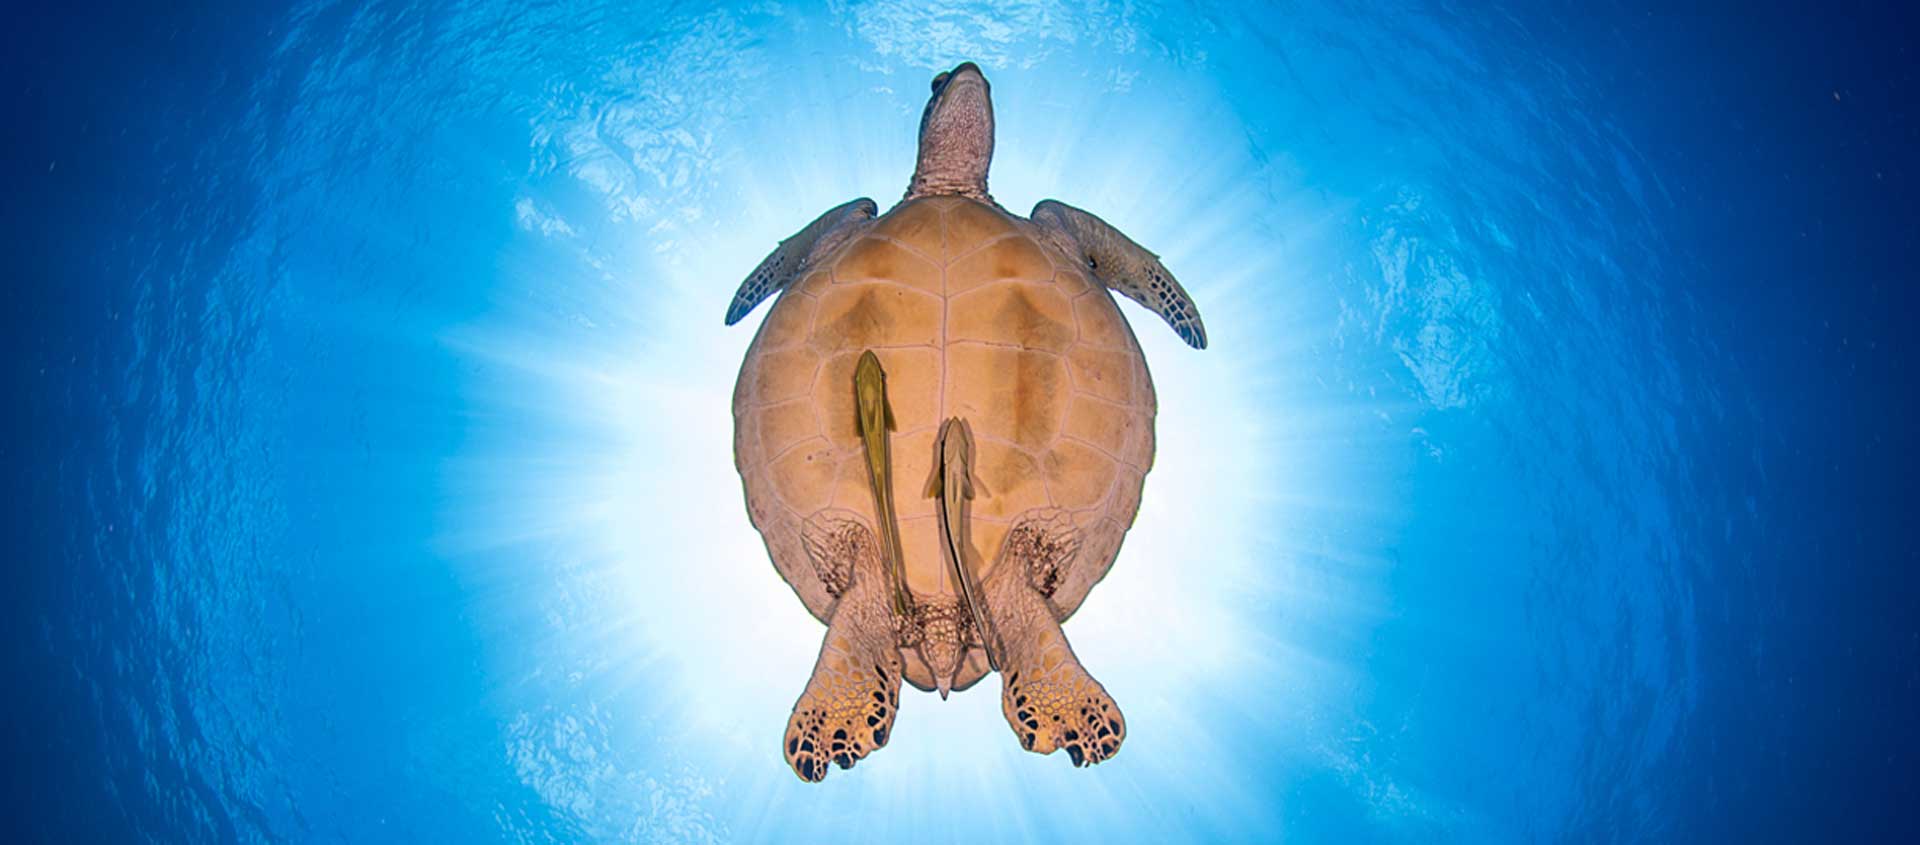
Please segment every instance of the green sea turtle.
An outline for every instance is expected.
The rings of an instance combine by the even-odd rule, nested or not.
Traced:
[[[921,121],[917,167],[904,199],[882,216],[866,197],[832,209],[780,244],[742,283],[725,316],[731,326],[776,290],[781,293],[749,347],[734,394],[735,452],[749,513],[780,573],[828,630],[810,681],[794,707],[784,739],[785,756],[801,779],[819,781],[833,762],[845,769],[888,741],[903,678],[922,690],[965,690],[994,668],[1002,674],[1002,710],[1023,747],[1044,754],[1063,747],[1077,766],[1114,755],[1126,734],[1120,709],[1075,657],[1060,627],[1109,569],[1136,512],[1154,450],[1155,395],[1142,353],[1109,290],[1130,297],[1163,317],[1188,344],[1204,349],[1205,331],[1193,302],[1157,258],[1097,217],[1051,199],[1038,203],[1027,220],[1007,212],[987,194],[994,125],[989,84],[974,63],[937,75]]]

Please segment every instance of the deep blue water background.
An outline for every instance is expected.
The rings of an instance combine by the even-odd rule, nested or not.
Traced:
[[[1912,838],[1920,796],[1920,633],[1911,525],[1920,98],[1911,14],[1887,8],[1668,10],[1611,4],[1174,7],[1026,3],[622,8],[559,3],[199,4],[167,13],[74,3],[11,6],[4,37],[8,385],[5,777],[10,838],[34,841],[680,841],[887,837],[1117,839],[1845,841]],[[1215,348],[1192,356],[1131,310],[1162,392],[1161,456],[1127,552],[1067,631],[1129,712],[1128,751],[1090,772],[1012,750],[989,695],[910,699],[891,747],[815,789],[792,782],[773,746],[819,635],[757,556],[725,449],[725,399],[746,334],[718,327],[732,285],[773,242],[837,201],[900,190],[926,77],[964,57],[988,68],[1001,114],[996,192],[1016,211],[1049,194],[1098,210],[1168,258],[1207,314]]]

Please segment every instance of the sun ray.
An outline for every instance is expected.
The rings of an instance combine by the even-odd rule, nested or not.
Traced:
[[[1124,99],[1107,79],[1060,80],[1035,69],[1010,68],[996,77],[1003,133],[991,190],[1017,212],[1048,196],[1091,207],[1160,252],[1202,305],[1216,348],[1196,354],[1130,301],[1123,306],[1146,351],[1160,392],[1159,449],[1138,520],[1112,572],[1068,626],[1082,655],[1129,710],[1129,749],[1094,780],[1018,751],[990,693],[906,700],[889,747],[824,787],[904,827],[897,810],[930,793],[1007,817],[1008,830],[1054,835],[1125,811],[1128,797],[1178,777],[1188,798],[1220,811],[1262,817],[1268,787],[1234,783],[1204,762],[1233,754],[1246,736],[1275,749],[1313,726],[1273,715],[1335,712],[1355,679],[1328,638],[1358,637],[1381,612],[1379,561],[1346,535],[1392,511],[1332,468],[1358,453],[1353,424],[1390,410],[1314,383],[1312,354],[1328,337],[1313,308],[1314,273],[1334,260],[1315,253],[1318,235],[1343,209],[1297,191],[1275,210],[1266,186],[1243,179],[1257,164],[1231,154],[1244,134],[1229,108],[1194,78],[1135,77]],[[565,620],[527,641],[530,651],[604,679],[685,743],[675,748],[760,806],[798,796],[775,747],[789,705],[804,682],[820,629],[774,571],[746,518],[731,457],[730,393],[740,358],[766,308],[729,331],[719,321],[735,282],[775,243],[825,208],[863,194],[891,205],[906,182],[915,86],[894,72],[795,72],[808,114],[769,114],[734,130],[803,154],[771,156],[747,143],[699,200],[698,226],[662,209],[647,239],[610,238],[644,221],[618,225],[559,213],[575,183],[608,196],[632,189],[589,155],[568,165],[573,182],[531,189],[516,210],[524,233],[511,267],[527,281],[564,290],[544,314],[511,307],[449,333],[443,341],[481,372],[472,382],[477,415],[500,423],[448,468],[449,485],[464,495],[442,537],[450,554],[539,550],[557,584],[512,583]],[[770,830],[766,816],[733,816],[729,829],[750,837]],[[1227,150],[1196,167],[1178,149]],[[1024,784],[1019,793],[993,787],[1008,776]],[[623,216],[643,203],[609,204]]]

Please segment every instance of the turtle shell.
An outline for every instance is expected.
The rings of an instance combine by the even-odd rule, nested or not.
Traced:
[[[833,510],[877,529],[856,420],[853,374],[859,355],[872,349],[883,364],[894,425],[890,450],[906,580],[917,597],[957,597],[960,591],[943,559],[935,502],[921,493],[935,464],[939,425],[950,416],[968,419],[975,439],[976,492],[965,545],[970,567],[987,578],[1009,528],[1022,516],[1050,510],[1067,513],[1080,533],[1079,553],[1047,596],[1060,620],[1072,614],[1111,565],[1134,517],[1154,450],[1155,395],[1140,347],[1111,295],[1029,222],[991,205],[963,198],[937,197],[905,202],[877,218],[778,297],[749,348],[734,392],[735,453],[752,522],[762,535],[776,567],[817,619],[828,619],[835,599],[805,550],[801,535],[810,518]]]

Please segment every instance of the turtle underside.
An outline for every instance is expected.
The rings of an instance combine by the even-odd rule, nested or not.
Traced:
[[[921,494],[936,464],[940,423],[953,416],[966,420],[974,436],[977,485],[963,547],[968,567],[989,578],[1011,528],[1026,524],[1047,530],[1013,534],[1073,545],[1060,564],[1026,574],[1059,621],[1071,615],[1110,567],[1138,508],[1142,484],[1153,458],[1155,397],[1143,356],[1113,297],[1035,226],[992,205],[953,196],[907,201],[867,224],[780,295],[750,346],[734,393],[735,451],[750,514],[778,570],[817,619],[828,620],[848,575],[834,570],[833,544],[854,542],[855,533],[835,526],[878,527],[857,424],[853,379],[859,355],[871,349],[885,369],[893,479],[905,578],[920,613],[901,633],[903,648],[947,625],[971,628],[960,609],[960,587],[944,557],[935,500]],[[988,669],[976,635],[960,638],[966,652],[956,689],[977,681]],[[910,652],[904,654],[907,679],[925,690],[933,683],[925,664]]]

